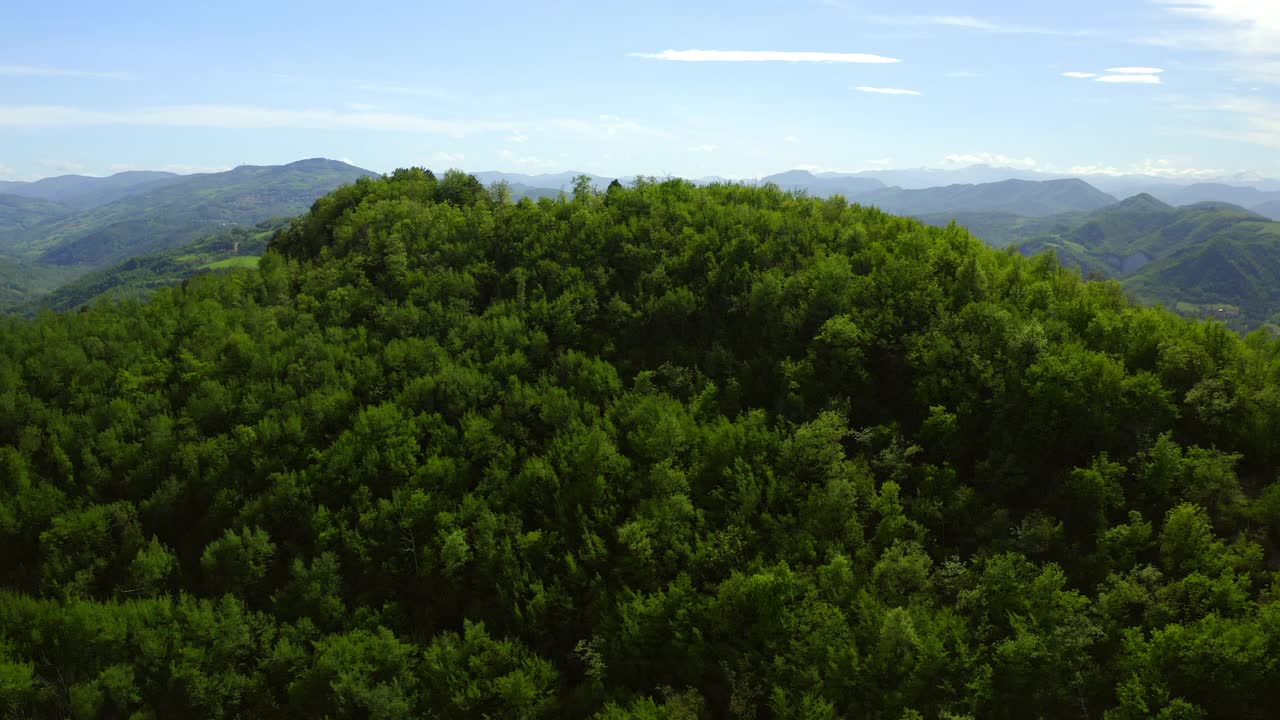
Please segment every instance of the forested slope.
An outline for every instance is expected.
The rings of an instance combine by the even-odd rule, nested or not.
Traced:
[[[1280,677],[1280,608],[1275,587],[1280,409],[1280,344],[1128,303],[1116,283],[1086,283],[1051,257],[993,251],[957,227],[935,228],[831,199],[796,198],[777,189],[662,182],[513,204],[465,175],[410,171],[336,190],[278,236],[257,269],[197,277],[146,302],[101,303],[83,313],[0,320],[0,714],[12,717],[173,717],[1032,718],[1270,718]]]
[[[263,253],[276,230],[288,222],[284,219],[263,221],[252,227],[239,226],[178,248],[137,256],[115,265],[87,273],[68,282],[45,294],[16,306],[13,310],[22,314],[31,315],[45,308],[61,311],[74,310],[101,299],[144,299],[158,289],[179,284],[196,273],[219,268],[226,264],[245,263],[256,264],[257,257]]]

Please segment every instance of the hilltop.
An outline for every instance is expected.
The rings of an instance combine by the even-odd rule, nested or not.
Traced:
[[[0,670],[0,712],[19,717],[718,717],[1018,718],[1035,717],[1265,717],[1279,676],[1274,572],[1280,527],[1278,341],[1132,304],[1115,282],[1087,282],[1053,258],[995,251],[957,226],[938,228],[837,199],[802,197],[770,187],[660,181],[516,201],[466,175],[407,170],[338,188],[276,234],[256,267],[200,274],[143,302],[96,302],[82,312],[0,320]]]

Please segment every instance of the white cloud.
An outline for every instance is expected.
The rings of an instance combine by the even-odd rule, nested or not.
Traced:
[[[0,163],[0,179],[5,179],[12,180],[18,178],[16,171],[11,167],[3,163]]]
[[[1135,66],[1109,68],[1104,71],[1110,73],[1126,75],[1141,74],[1159,74],[1164,72],[1163,68]]]
[[[1039,163],[1031,157],[1019,158],[997,153],[982,152],[978,153],[968,153],[948,154],[943,161],[943,165],[953,167],[958,166],[965,167],[975,165],[986,165],[995,167],[1025,169],[1034,169],[1039,168]]]
[[[854,89],[860,92],[893,95],[904,95],[915,96],[922,94],[918,91],[906,89],[865,86],[858,86]]]
[[[694,146],[687,149],[691,152],[712,153],[719,150],[719,146],[715,144],[703,144],[701,145]]]
[[[692,62],[798,62],[832,63],[853,63],[876,64],[902,62],[898,59],[873,54],[855,53],[796,51],[736,51],[691,49],[689,50],[666,50],[656,53],[631,53],[635,57],[669,61]]]
[[[530,136],[519,131],[517,131],[506,137],[506,141],[510,143],[519,144],[527,142]]]
[[[1097,82],[1127,84],[1161,84],[1160,74],[1164,69],[1151,67],[1119,67],[1106,69],[1104,74],[1093,72],[1072,71],[1061,73],[1064,77],[1080,79],[1091,79]]]
[[[121,79],[126,76],[122,73],[114,72],[88,71],[53,67],[9,64],[0,64],[0,76],[15,77],[65,77]]]
[[[1160,76],[1148,74],[1131,74],[1129,75],[1105,75],[1095,78],[1095,82],[1125,84],[1161,84]]]
[[[1054,170],[1055,173],[1082,176],[1093,175],[1118,176],[1139,175],[1143,176],[1185,180],[1203,180],[1223,177],[1226,173],[1220,169],[1210,169],[1183,167],[1178,166],[1168,159],[1149,159],[1140,164],[1123,167],[1100,165],[1078,165],[1059,170]]]

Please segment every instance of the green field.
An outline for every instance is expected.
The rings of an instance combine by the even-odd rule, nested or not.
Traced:
[[[207,270],[221,270],[235,268],[256,268],[260,260],[260,256],[238,256],[226,258],[222,260],[205,264],[200,268]]]

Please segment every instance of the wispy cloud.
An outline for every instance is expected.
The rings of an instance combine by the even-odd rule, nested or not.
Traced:
[[[1187,134],[1280,149],[1280,105],[1268,99],[1254,96],[1228,96],[1215,102],[1196,109],[1225,113],[1236,118],[1239,122],[1235,127],[1223,128],[1215,128],[1200,126],[1184,132]]]
[[[1063,76],[1071,78],[1084,79],[1099,77],[1097,73],[1073,71],[1061,73]]]
[[[383,95],[393,95],[417,97],[424,97],[447,102],[457,102],[463,100],[461,96],[445,91],[430,87],[390,83],[368,83],[355,86],[355,89],[365,92]]]
[[[792,51],[752,51],[706,50],[691,49],[689,50],[666,50],[656,53],[632,53],[632,57],[681,62],[783,62],[884,64],[902,62],[898,59],[872,54],[859,53]]]
[[[1183,21],[1173,28],[1155,32],[1138,40],[1147,44],[1184,49],[1219,51],[1228,58],[1227,68],[1244,76],[1270,82],[1280,83],[1280,4],[1271,0],[1152,0],[1162,6],[1171,21]]]
[[[1096,82],[1123,84],[1147,84],[1156,85],[1161,84],[1161,80],[1159,76],[1150,74],[1131,74],[1129,75],[1105,75],[1095,78]]]
[[[1126,67],[1107,68],[1105,72],[1109,73],[1126,75],[1143,74],[1159,74],[1164,72],[1163,68],[1136,66],[1126,66]]]
[[[236,105],[190,105],[162,106],[129,110],[107,111],[52,105],[0,105],[0,128],[54,128],[110,126],[205,128],[259,130],[282,129],[312,129],[410,133],[464,137],[490,133],[507,133],[513,142],[526,137],[526,133],[536,131],[556,132],[596,140],[607,140],[625,137],[669,138],[667,131],[614,115],[602,114],[593,119],[565,118],[526,120],[443,119],[414,114],[366,111],[340,111],[325,109],[298,110]]]
[[[115,72],[91,71],[43,66],[8,64],[0,64],[0,76],[13,77],[46,77],[95,78],[120,79],[125,77],[125,73]]]
[[[964,15],[917,15],[895,16],[875,15],[865,18],[870,22],[883,25],[911,27],[930,26],[949,27],[1001,34],[1038,34],[1045,35],[1078,36],[1089,35],[1089,30],[1072,31],[1014,23],[1009,23]]]
[[[637,121],[608,114],[601,114],[593,121],[574,119],[564,119],[552,120],[545,124],[547,128],[603,140],[613,139],[622,136],[633,136],[657,138],[666,138],[670,135],[667,131],[646,125]]]
[[[10,180],[17,179],[17,173],[13,168],[3,163],[0,163],[0,180]]]
[[[1236,53],[1280,54],[1280,5],[1270,0],[1154,0],[1174,16],[1206,22],[1210,27],[1198,31],[1169,33],[1160,37],[1171,44],[1223,50]]]
[[[504,149],[499,152],[500,158],[511,166],[523,170],[550,170],[557,167],[557,162],[530,155],[523,156],[517,155],[508,149]]]
[[[439,134],[461,136],[487,132],[516,130],[516,123],[501,121],[446,120],[411,114],[380,112],[343,112],[320,109],[294,110],[238,105],[176,105],[117,111],[100,111],[67,106],[39,105],[0,105],[0,127],[70,127],[116,125],[163,127],[197,127],[235,129],[343,129]]]
[[[85,172],[86,168],[82,163],[74,161],[59,159],[41,159],[37,163],[48,172],[61,175],[64,174],[81,174]]]
[[[919,96],[923,93],[914,90],[896,88],[865,86],[858,86],[854,89],[860,92],[893,95]]]
[[[465,159],[464,153],[451,153],[443,151],[438,151],[431,155],[430,161],[433,166],[440,168],[449,168],[458,167]]]

